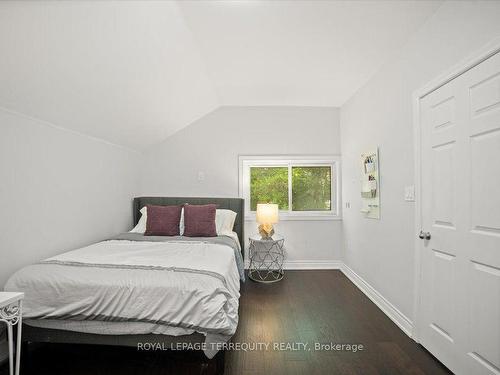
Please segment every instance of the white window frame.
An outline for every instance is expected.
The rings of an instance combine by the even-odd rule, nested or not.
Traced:
[[[280,210],[280,220],[341,220],[341,203],[340,156],[336,155],[302,156],[275,155],[271,156],[249,155],[251,156],[239,156],[239,196],[245,199],[245,220],[250,221],[255,220],[255,212],[250,211],[250,167],[288,167],[289,173],[288,185],[289,203],[289,210]],[[292,180],[290,176],[292,167],[301,167],[304,166],[330,166],[332,169],[331,211],[292,211]]]

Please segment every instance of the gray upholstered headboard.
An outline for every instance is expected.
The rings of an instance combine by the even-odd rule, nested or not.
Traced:
[[[234,226],[234,230],[238,235],[242,250],[244,247],[244,199],[238,198],[211,198],[189,197],[135,197],[133,204],[133,214],[134,226],[137,224],[141,216],[140,211],[141,208],[148,204],[155,205],[180,205],[186,203],[195,205],[212,203],[218,205],[218,208],[225,209],[229,209],[237,213],[237,215]]]

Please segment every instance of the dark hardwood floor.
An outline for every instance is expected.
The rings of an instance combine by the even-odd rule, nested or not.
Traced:
[[[451,373],[424,349],[409,338],[339,271],[287,271],[282,282],[267,285],[247,281],[242,287],[239,328],[232,341],[238,343],[270,343],[269,350],[243,351],[227,351],[225,375],[292,374],[388,374],[447,374]],[[203,360],[199,353],[159,352],[138,352],[133,348],[46,344],[31,347],[29,358],[25,356],[22,366],[22,375],[101,375],[129,375],[199,374]],[[346,351],[315,350],[314,343],[334,343],[364,345],[363,351]],[[273,350],[273,343],[308,343],[306,350]],[[9,374],[5,365],[0,371],[0,375]]]

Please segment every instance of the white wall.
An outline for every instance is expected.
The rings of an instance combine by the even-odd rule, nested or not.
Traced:
[[[9,276],[19,268],[55,254],[100,240],[128,229],[132,223],[132,199],[138,190],[138,175],[140,154],[102,141],[54,127],[46,123],[4,110],[0,110],[0,282],[2,288]]]
[[[344,209],[343,221],[345,244],[344,259],[351,268],[367,281],[404,314],[412,320],[414,277],[414,204],[404,201],[404,185],[414,185],[413,133],[411,96],[413,92],[463,59],[496,37],[500,36],[500,2],[446,2],[409,42],[360,90],[341,108],[341,139],[343,163],[343,202],[351,202],[351,209]],[[381,198],[381,220],[365,219],[359,211],[361,207],[359,188],[358,158],[362,151],[373,145],[380,146]]]
[[[182,130],[147,152],[145,165],[142,169],[142,195],[238,197],[238,155],[272,155],[340,154],[339,125],[339,110],[334,108],[302,107],[222,107]],[[292,221],[283,221],[277,225],[277,230],[285,235],[289,261],[327,261],[338,260],[341,254],[341,221],[316,221],[312,222]],[[246,222],[246,235],[256,232],[256,223]],[[204,181],[198,181],[198,172],[202,172],[206,175]]]

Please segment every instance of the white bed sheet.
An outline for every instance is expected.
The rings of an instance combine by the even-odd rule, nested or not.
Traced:
[[[239,285],[240,278],[236,263],[234,249],[226,245],[195,241],[169,242],[144,242],[121,240],[110,240],[65,253],[36,264],[21,269],[8,280],[5,290],[25,292],[24,316],[31,325],[101,334],[145,334],[152,333],[172,335],[180,335],[198,332],[207,336],[207,342],[219,342],[227,340],[235,333],[238,321]],[[216,353],[205,353],[210,357]]]

